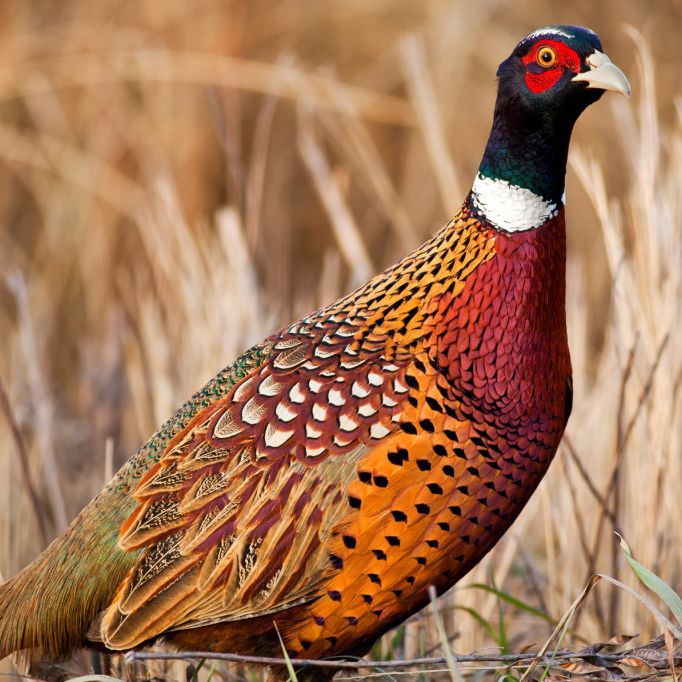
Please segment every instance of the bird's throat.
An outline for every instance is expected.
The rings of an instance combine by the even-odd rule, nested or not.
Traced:
[[[567,154],[574,117],[535,115],[509,103],[502,105],[498,102],[490,135],[471,195],[471,207],[494,227],[510,232],[537,228],[556,216],[563,201]]]

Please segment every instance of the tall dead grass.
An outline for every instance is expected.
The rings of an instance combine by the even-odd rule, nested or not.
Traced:
[[[568,308],[575,383],[574,412],[559,457],[525,512],[487,560],[447,597],[441,612],[458,652],[492,644],[465,607],[494,622],[500,603],[493,594],[466,586],[488,581],[558,619],[595,569],[628,580],[612,531],[623,533],[639,559],[679,588],[682,581],[681,420],[682,344],[678,332],[682,297],[682,110],[679,48],[646,41],[634,30],[621,31],[616,19],[645,24],[640,3],[604,3],[599,16],[577,1],[569,13],[557,3],[449,2],[359,3],[195,3],[148,1],[112,8],[80,2],[65,7],[6,4],[0,46],[0,378],[10,406],[0,416],[0,569],[6,577],[28,562],[100,488],[105,480],[190,393],[245,348],[276,328],[343,293],[426,237],[459,206],[483,147],[494,99],[494,68],[522,34],[546,22],[575,21],[597,28],[614,60],[631,72],[636,97],[629,103],[606,97],[579,122],[568,177],[569,258]],[[616,632],[654,633],[655,625],[634,601],[604,586],[583,605],[576,631],[587,640],[605,639]],[[418,654],[439,642],[431,621],[417,618],[397,637],[384,638],[382,653]],[[544,639],[549,625],[506,606],[511,647]],[[656,36],[667,36],[679,15],[675,3],[661,4]],[[180,679],[175,667],[162,674]]]

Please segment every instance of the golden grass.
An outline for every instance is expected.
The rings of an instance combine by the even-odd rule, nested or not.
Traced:
[[[458,653],[490,645],[484,629],[458,606],[470,608],[486,619],[497,619],[498,599],[467,584],[488,581],[558,619],[571,604],[592,572],[604,572],[633,585],[612,530],[625,536],[638,559],[679,589],[682,582],[681,420],[682,341],[678,332],[682,310],[682,108],[680,75],[679,10],[674,2],[656,4],[656,18],[644,3],[622,2],[579,3],[566,10],[559,2],[416,2],[196,2],[146,0],[138,3],[5,4],[0,31],[0,376],[7,389],[47,538],[60,531],[109,476],[190,393],[245,348],[278,327],[343,293],[424,239],[458,207],[483,149],[494,101],[494,70],[521,35],[545,22],[574,21],[597,29],[613,59],[632,76],[635,95],[630,102],[607,96],[578,123],[568,174],[569,262],[568,311],[575,380],[574,412],[559,457],[523,515],[493,552],[441,605],[440,615]],[[10,576],[44,547],[15,436],[3,414],[0,418],[0,571]],[[579,612],[576,631],[589,642],[625,632],[653,635],[657,628],[638,603],[605,585],[594,590]],[[438,645],[439,635],[430,619],[414,619],[399,638],[384,638],[382,652],[409,657]],[[513,649],[547,638],[551,625],[507,607],[509,646]],[[622,20],[641,27],[652,40],[621,26]],[[180,679],[182,671],[173,666],[162,674]]]

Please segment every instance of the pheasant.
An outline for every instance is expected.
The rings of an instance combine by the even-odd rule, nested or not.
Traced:
[[[427,604],[430,585],[442,594],[474,566],[509,528],[550,466],[572,407],[571,371],[565,319],[565,258],[564,181],[570,134],[579,115],[608,89],[630,95],[627,77],[608,59],[595,32],[576,26],[550,26],[529,33],[498,68],[499,86],[491,132],[476,179],[458,214],[422,246],[349,295],[277,332],[246,352],[193,396],[125,465],[64,532],[34,562],[0,588],[0,656],[26,649],[53,660],[85,645],[121,652],[160,641],[172,647],[276,656],[281,652],[278,631],[291,658],[365,654],[379,636]]]

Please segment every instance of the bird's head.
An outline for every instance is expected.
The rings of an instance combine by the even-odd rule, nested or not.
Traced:
[[[575,118],[589,105],[597,101],[607,89],[630,96],[630,85],[625,75],[604,53],[602,45],[597,35],[590,30],[579,26],[559,25],[545,27],[534,31],[524,38],[498,69],[499,85],[498,100],[505,100],[521,110],[540,113],[544,116],[555,114]]]
[[[499,67],[497,73],[499,84],[492,129],[472,192],[472,204],[479,215],[485,215],[491,224],[506,230],[524,230],[539,226],[549,216],[555,215],[563,201],[567,154],[573,126],[585,108],[599,99],[606,89],[630,95],[630,85],[625,75],[604,53],[600,40],[595,33],[582,27],[561,25],[541,28],[527,35]]]

